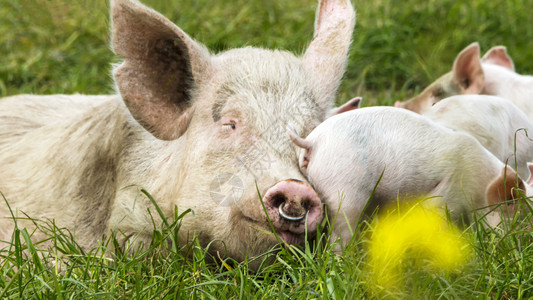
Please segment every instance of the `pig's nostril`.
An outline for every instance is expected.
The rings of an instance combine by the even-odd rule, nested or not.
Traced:
[[[301,202],[301,206],[306,210],[304,211],[309,211],[312,205],[311,201],[309,199],[305,199]]]
[[[286,202],[287,200],[286,196],[282,194],[277,194],[272,197],[272,205],[276,208],[280,207],[282,203]]]
[[[290,216],[285,213],[283,209],[285,204],[285,202],[279,206],[279,212],[281,217],[289,221],[300,221],[304,219],[307,213],[307,210],[304,210],[302,214],[300,216],[294,217]]]

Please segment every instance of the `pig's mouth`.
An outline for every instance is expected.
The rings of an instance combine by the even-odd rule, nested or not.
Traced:
[[[281,230],[275,227],[275,234],[282,240],[288,244],[295,245],[301,245],[304,243],[306,235],[305,232],[295,232],[290,229]],[[267,224],[266,226],[261,222],[246,216],[244,218],[249,222],[265,228],[261,230],[266,230],[270,231],[273,229]],[[271,240],[275,242],[276,238],[272,235],[269,235]],[[312,235],[312,231],[307,233],[308,236]]]
[[[294,233],[290,231],[279,231],[281,232],[277,232],[278,236],[284,241],[288,244],[295,245],[302,245],[304,242],[305,238],[305,234],[300,234]]]

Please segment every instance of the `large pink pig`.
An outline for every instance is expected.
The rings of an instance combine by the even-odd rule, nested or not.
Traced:
[[[114,0],[111,4],[113,50],[125,59],[113,71],[118,94],[107,96],[60,95],[44,96],[22,95],[0,100],[0,166],[0,187],[18,220],[18,226],[35,227],[27,218],[55,220],[56,226],[68,228],[84,248],[94,247],[103,235],[115,232],[120,244],[149,245],[153,229],[153,215],[157,226],[161,222],[151,201],[138,192],[138,186],[149,191],[166,217],[172,218],[175,207],[181,212],[190,209],[194,212],[184,217],[179,237],[183,245],[196,236],[203,246],[210,244],[210,251],[239,260],[262,253],[277,243],[267,219],[272,221],[273,229],[285,241],[292,244],[302,243],[306,228],[311,237],[322,218],[322,203],[298,168],[296,149],[285,133],[285,124],[290,119],[299,134],[306,135],[325,118],[334,101],[335,93],[343,75],[355,20],[354,11],[349,0],[324,0],[319,3],[313,40],[301,58],[284,51],[246,47],[214,55],[163,16],[135,1]],[[0,240],[9,240],[14,226],[4,202],[0,207]],[[266,209],[260,204],[259,190]],[[34,238],[43,238],[37,232]]]

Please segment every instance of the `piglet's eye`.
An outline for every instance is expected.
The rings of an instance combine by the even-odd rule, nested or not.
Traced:
[[[225,130],[229,130],[227,131],[234,130],[236,129],[236,125],[235,122],[228,122],[223,124],[222,125],[222,129]]]

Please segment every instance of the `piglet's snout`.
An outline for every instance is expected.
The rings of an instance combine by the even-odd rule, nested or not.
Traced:
[[[290,179],[279,182],[268,190],[264,196],[263,200],[269,217],[276,230],[283,231],[288,231],[295,234],[299,234],[305,231],[307,220],[307,228],[308,232],[314,232],[318,223],[322,220],[323,211],[321,202],[317,194],[310,185],[302,181],[294,179]]]

